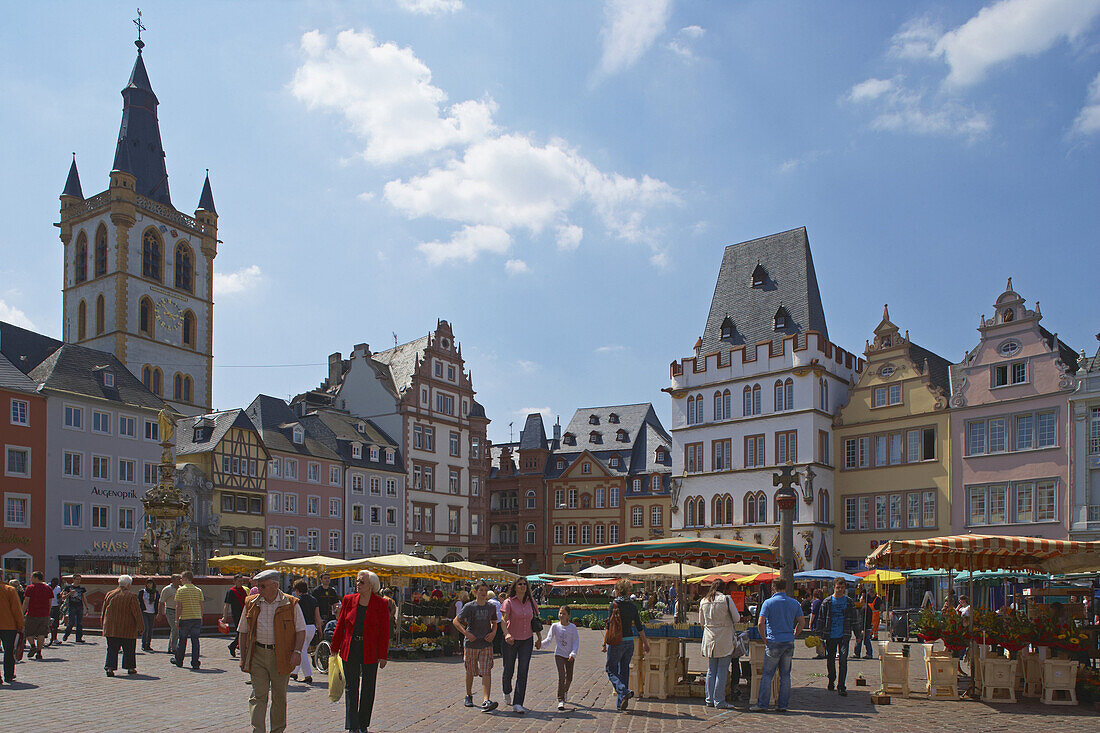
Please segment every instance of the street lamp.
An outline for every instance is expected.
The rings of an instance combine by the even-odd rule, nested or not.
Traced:
[[[416,542],[411,553],[416,557],[420,558],[424,557],[424,547],[420,542]]]

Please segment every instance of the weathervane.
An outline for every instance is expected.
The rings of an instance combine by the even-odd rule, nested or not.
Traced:
[[[138,49],[139,55],[146,44],[141,39],[141,32],[146,29],[142,22],[141,18],[142,14],[139,7],[137,10],[137,18],[132,21],[137,28],[138,38],[135,42],[135,44]]]

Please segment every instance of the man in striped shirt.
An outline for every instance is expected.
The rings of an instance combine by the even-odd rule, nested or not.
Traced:
[[[194,577],[192,571],[186,571],[181,574],[183,584],[175,593],[176,617],[178,628],[178,643],[172,663],[178,667],[182,667],[189,638],[191,642],[191,669],[196,670],[200,669],[199,653],[200,655],[199,639],[202,623],[202,605],[204,600],[203,591],[193,584]]]

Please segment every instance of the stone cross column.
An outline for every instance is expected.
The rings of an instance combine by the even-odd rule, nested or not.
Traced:
[[[793,593],[793,578],[795,563],[793,533],[793,511],[797,503],[798,497],[792,486],[800,485],[800,475],[793,470],[793,464],[789,462],[782,466],[779,473],[773,474],[773,486],[782,487],[777,496],[777,503],[780,514],[780,539],[779,546],[781,566],[780,575],[786,581],[788,593]]]

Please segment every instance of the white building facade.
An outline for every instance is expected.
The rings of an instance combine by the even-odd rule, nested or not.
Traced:
[[[1094,356],[1088,359],[1082,350],[1076,375],[1076,388],[1070,399],[1072,441],[1071,455],[1075,458],[1071,463],[1072,498],[1070,521],[1070,540],[1093,541],[1100,540],[1100,349]]]
[[[831,567],[834,548],[832,537],[833,462],[832,420],[864,365],[861,358],[829,342],[805,229],[798,229],[727,247],[705,333],[697,342],[694,355],[672,363],[668,392],[672,398],[673,476],[679,480],[673,495],[672,530],[777,545],[779,520],[773,476],[780,466],[790,462],[799,473],[813,472],[812,486],[803,485],[795,519],[795,540],[800,568]]]

